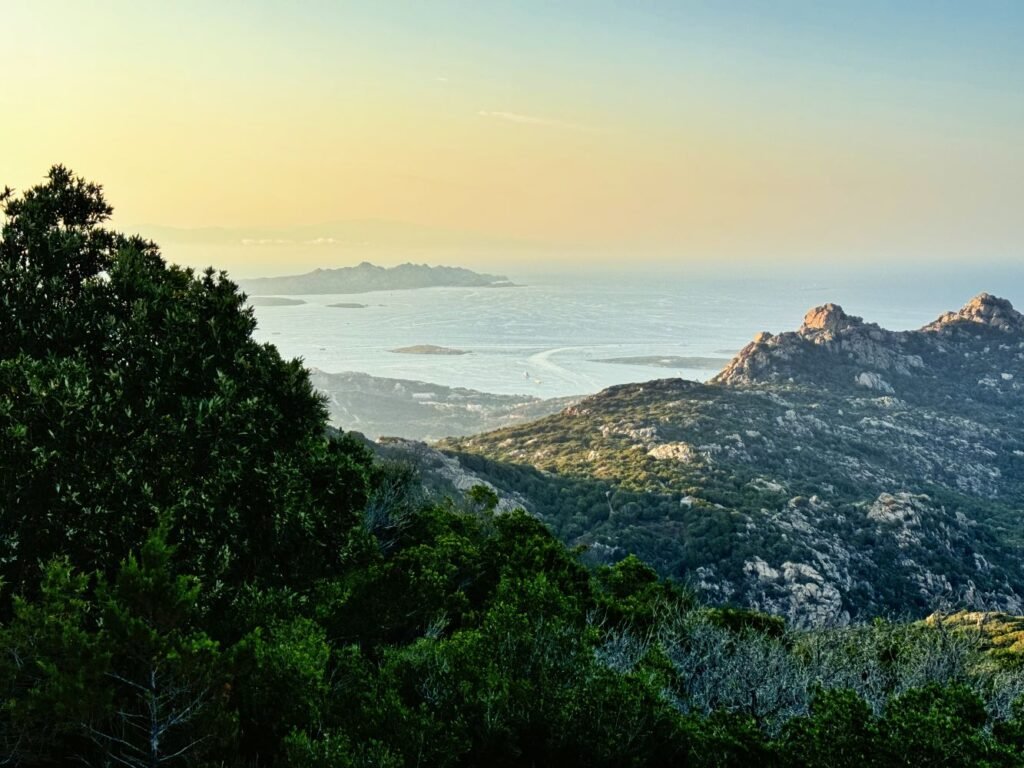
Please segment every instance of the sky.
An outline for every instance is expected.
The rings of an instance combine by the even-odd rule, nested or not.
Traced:
[[[1012,263],[1024,256],[1024,2],[1011,1],[707,2],[545,2],[233,1],[0,0],[0,45],[6,64],[0,95],[0,182],[20,189],[38,182],[55,162],[105,186],[117,227],[156,238],[172,260],[198,265],[213,262],[242,277],[352,264],[360,261],[458,263],[477,268],[558,265],[797,268],[816,263],[852,265]]]

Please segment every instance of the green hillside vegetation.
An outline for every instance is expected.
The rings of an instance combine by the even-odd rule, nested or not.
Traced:
[[[854,385],[857,364],[808,343],[783,357],[794,375],[805,370],[806,380],[700,384],[672,378],[613,387],[545,419],[440,443],[467,468],[508,494],[518,496],[570,546],[583,545],[597,561],[610,562],[634,552],[664,575],[691,582],[712,600],[726,600],[812,622],[834,622],[896,611],[921,618],[937,609],[971,608],[1020,612],[1024,593],[1024,569],[1018,555],[1024,536],[1024,429],[1017,415],[1024,406],[1024,337],[973,323],[953,337],[908,337],[896,348],[919,356],[943,377],[917,372],[891,380],[901,388],[894,397]]]
[[[1018,656],[1024,657],[1024,617],[990,612],[973,612],[962,611],[951,614],[928,617],[928,624],[939,622],[951,629],[960,629],[970,633],[976,633],[990,654],[1011,661]]]
[[[226,275],[168,266],[154,244],[103,229],[110,210],[100,189],[55,166],[46,183],[19,196],[6,191],[0,257],[0,578],[0,763],[27,766],[677,766],[882,766],[915,765],[1015,766],[1024,762],[1024,678],[1014,660],[992,655],[983,634],[963,625],[875,622],[839,629],[795,629],[776,617],[744,610],[708,608],[635,557],[593,568],[524,511],[496,514],[497,496],[481,485],[459,499],[432,500],[408,466],[374,461],[362,441],[326,430],[326,411],[301,365],[252,340],[253,312]]]

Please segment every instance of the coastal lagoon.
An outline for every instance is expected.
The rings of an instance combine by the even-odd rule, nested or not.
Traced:
[[[866,320],[895,330],[921,327],[945,311],[957,309],[979,291],[987,291],[1024,305],[1024,269],[973,270],[969,276],[951,271],[904,277],[883,271],[867,276],[817,274],[785,281],[769,276],[730,279],[686,276],[509,274],[517,288],[434,288],[363,293],[289,296],[305,303],[287,306],[257,306],[258,339],[275,344],[286,357],[301,357],[307,365],[331,372],[355,371],[383,377],[411,379],[495,393],[551,397],[590,394],[611,385],[677,376],[703,381],[714,375],[719,367],[763,329],[775,333],[797,329],[809,307],[832,301]],[[429,345],[467,352],[459,355],[397,354],[392,350]],[[712,358],[694,361],[698,368],[653,363],[675,359]],[[608,361],[647,357],[651,365]]]

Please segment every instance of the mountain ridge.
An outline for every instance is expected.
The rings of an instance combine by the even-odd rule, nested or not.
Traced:
[[[894,386],[886,377],[913,377],[913,373],[934,376],[937,364],[950,362],[949,351],[966,336],[985,337],[1004,346],[1011,336],[1022,336],[1015,343],[1024,344],[1024,315],[1013,308],[1010,302],[982,292],[970,300],[959,311],[944,313],[918,330],[892,331],[845,313],[839,305],[830,303],[809,309],[798,331],[775,334],[761,332],[736,355],[710,382],[735,386],[748,386],[780,381],[818,384],[821,367],[859,368],[851,382],[861,388],[895,394]],[[1020,389],[1013,376],[1003,379],[1002,372],[992,369],[986,373],[994,373],[1012,389]],[[828,353],[808,366],[806,358],[814,354],[812,350]]]
[[[653,562],[663,574],[689,581],[713,600],[772,611],[804,623],[842,623],[869,612],[908,612],[922,616],[933,610],[956,607],[1020,612],[1024,605],[1024,572],[1015,553],[1024,536],[1024,431],[1019,416],[1024,410],[1024,320],[1007,300],[984,293],[916,331],[889,331],[828,304],[810,309],[797,331],[758,335],[708,384],[669,379],[611,387],[543,420],[440,444],[504,492],[518,494],[568,542],[588,546],[595,558],[613,560],[632,552]],[[535,471],[561,488],[557,493],[541,489]]]
[[[327,269],[319,268],[304,274],[245,279],[239,281],[239,286],[249,294],[266,295],[360,293],[382,290],[403,290],[433,287],[508,287],[513,285],[505,276],[474,272],[466,268],[407,263],[391,267],[380,267],[365,261],[356,266]]]

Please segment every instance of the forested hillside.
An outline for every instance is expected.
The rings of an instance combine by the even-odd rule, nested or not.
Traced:
[[[648,766],[1020,765],[1024,760],[1024,679],[1017,657],[963,617],[907,625],[880,621],[839,629],[794,629],[778,618],[744,610],[702,607],[690,592],[633,557],[591,568],[526,512],[497,512],[495,494],[482,485],[446,501],[428,495],[409,466],[374,460],[362,441],[327,431],[325,408],[301,365],[252,340],[254,318],[236,287],[222,272],[197,273],[166,264],[154,244],[104,229],[111,210],[99,188],[56,166],[45,184],[19,194],[6,191],[0,252],[0,578],[0,763],[28,766]]]

